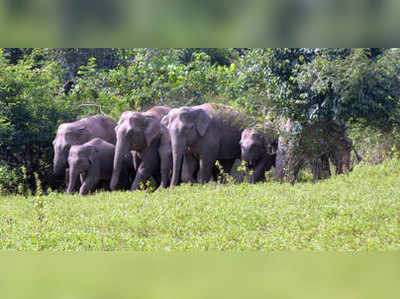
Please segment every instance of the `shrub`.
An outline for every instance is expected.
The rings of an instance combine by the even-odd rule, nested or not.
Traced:
[[[62,71],[57,62],[50,62],[37,67],[34,56],[38,50],[34,50],[31,56],[27,56],[14,65],[9,65],[4,55],[0,53],[0,159],[1,165],[8,165],[8,169],[17,169],[22,166],[26,167],[29,185],[34,189],[34,172],[38,173],[40,180],[49,185],[54,185],[55,182],[51,174],[52,148],[52,141],[59,123],[75,119],[79,112],[62,92]],[[13,179],[8,186],[13,189]]]

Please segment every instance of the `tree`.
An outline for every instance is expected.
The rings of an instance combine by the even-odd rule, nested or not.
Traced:
[[[45,185],[54,187],[54,184],[50,162],[52,158],[52,141],[57,127],[60,123],[74,119],[78,112],[64,96],[61,87],[62,73],[59,66],[56,62],[50,63],[40,69],[31,67],[35,64],[33,55],[19,62],[15,65],[9,65],[4,53],[0,53],[0,107],[0,164],[4,164],[14,169],[25,167],[30,185],[34,188],[34,172],[38,173],[40,178]]]

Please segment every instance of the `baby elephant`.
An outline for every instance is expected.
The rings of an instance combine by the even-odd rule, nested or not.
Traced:
[[[246,129],[242,132],[241,137],[240,143],[241,149],[241,159],[247,162],[247,167],[253,171],[253,173],[250,178],[250,183],[254,183],[265,180],[265,172],[271,169],[272,166],[276,167],[275,166],[276,157],[277,139],[262,130],[257,130],[252,128],[250,129]]]
[[[82,184],[79,191],[80,195],[84,195],[89,192],[94,191],[101,181],[105,182],[107,187],[109,184],[111,179],[113,168],[113,162],[115,149],[114,145],[99,138],[95,138],[81,145],[75,145],[70,148],[68,160],[69,166],[69,184],[67,190],[68,193],[72,193],[76,184],[79,175]],[[132,176],[129,172],[135,171],[133,169],[132,154],[130,153],[125,156],[124,167],[124,173],[120,176],[126,180],[126,182],[121,182],[124,186],[129,186],[129,181]]]

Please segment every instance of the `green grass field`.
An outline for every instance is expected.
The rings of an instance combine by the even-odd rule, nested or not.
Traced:
[[[378,166],[360,165],[349,175],[336,177],[317,183],[301,183],[293,185],[275,183],[228,185],[211,184],[191,186],[187,185],[152,193],[144,192],[103,192],[84,197],[53,193],[47,196],[37,197],[6,196],[0,198],[0,250],[99,251],[123,251],[127,250],[161,252],[234,251],[259,251],[264,252],[293,250],[354,252],[361,251],[391,251],[400,249],[400,160],[389,160]]]

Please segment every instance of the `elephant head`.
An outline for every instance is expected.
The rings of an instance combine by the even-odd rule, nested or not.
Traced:
[[[171,110],[169,114],[162,119],[162,125],[168,128],[171,138],[171,142],[173,162],[173,173],[171,183],[173,185],[177,185],[179,181],[184,154],[186,148],[195,143],[204,136],[211,123],[212,120],[208,113],[204,109],[196,108],[183,107],[181,108]]]
[[[95,155],[99,152],[96,147],[92,145],[75,145],[70,148],[68,159],[68,163],[70,167],[69,174],[69,184],[67,189],[67,193],[72,193],[75,187],[77,179],[78,179],[79,175],[83,173],[87,173],[94,163],[96,163]]]
[[[267,149],[266,149],[263,136],[260,133],[253,129],[245,129],[242,133],[240,142],[241,150],[241,158],[245,161],[250,165],[263,158],[265,154]]]
[[[71,146],[76,145],[82,144],[88,141],[90,134],[87,129],[85,125],[81,124],[70,123],[66,123],[59,126],[56,137],[53,141],[54,155],[53,165],[56,176],[60,176],[64,175],[64,171],[67,167],[67,161],[69,153]]]
[[[253,129],[245,129],[242,133],[240,142],[241,152],[241,158],[245,161],[250,165],[263,158],[267,155],[272,156],[276,154],[277,144],[277,139],[259,130]]]
[[[131,151],[141,152],[142,151],[153,144],[158,137],[160,137],[161,131],[160,123],[157,118],[147,115],[144,113],[126,111],[121,116],[115,129],[117,138],[115,154],[114,159],[112,179],[110,185],[110,190],[115,190],[117,186],[124,161],[126,161],[126,156]]]

